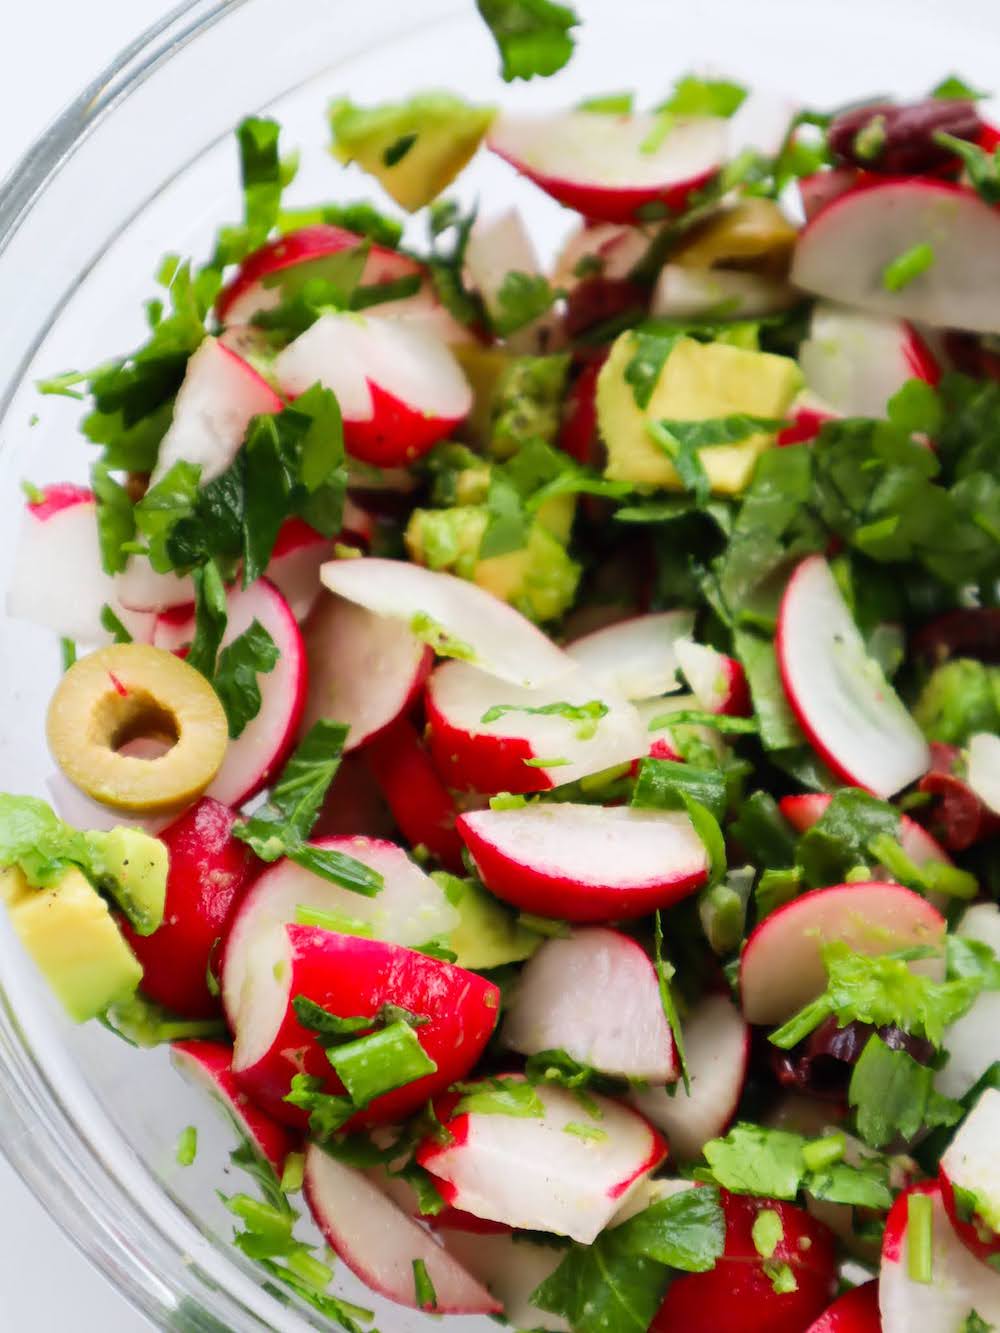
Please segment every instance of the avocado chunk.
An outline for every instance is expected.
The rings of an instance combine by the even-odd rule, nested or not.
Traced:
[[[928,740],[963,747],[974,733],[1000,731],[1000,669],[987,666],[977,660],[958,658],[938,666],[928,679],[913,710],[913,716]]]
[[[519,925],[515,916],[473,879],[462,879],[444,872],[435,872],[434,876],[460,914],[460,922],[450,933],[447,944],[457,956],[456,965],[475,970],[492,968],[528,959],[543,944],[543,937]]]
[[[104,1012],[110,1005],[133,995],[142,978],[142,968],[118,930],[106,903],[78,868],[67,868],[51,888],[32,888],[20,868],[10,867],[0,873],[0,893],[17,935],[72,1019],[82,1023]]]
[[[540,439],[549,444],[554,444],[559,431],[570,363],[569,355],[561,353],[542,356],[521,356],[512,358],[496,382],[491,409],[490,454],[497,459],[510,459],[529,441]]]
[[[495,115],[495,108],[472,105],[449,93],[434,92],[415,95],[403,103],[389,103],[370,108],[359,107],[347,99],[338,99],[330,106],[329,117],[333,137],[332,152],[343,163],[355,162],[378,180],[390,196],[405,209],[413,213],[433,201],[451,183],[476,152]]]
[[[90,866],[93,878],[98,887],[112,896],[138,934],[144,936],[153,934],[163,922],[169,854],[163,842],[138,830],[117,826],[109,832],[90,832],[85,835],[91,854]]]
[[[665,420],[708,420],[740,414],[769,418],[782,418],[802,384],[801,371],[792,359],[719,342],[703,343],[687,337],[679,338],[664,362],[645,411],[638,405],[626,373],[638,349],[635,334],[629,330],[618,337],[599,376],[596,397],[599,429],[608,451],[607,478],[672,490],[684,489],[674,465],[648,434],[647,423]],[[747,487],[759,455],[773,444],[773,435],[759,432],[736,444],[706,446],[698,452],[715,494],[738,494]]]

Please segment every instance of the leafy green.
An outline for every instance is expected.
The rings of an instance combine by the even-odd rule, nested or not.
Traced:
[[[869,846],[878,835],[898,836],[900,825],[899,813],[894,807],[857,788],[845,788],[836,792],[818,820],[800,837],[795,856],[810,886],[817,887],[841,883],[852,868],[870,862]]]
[[[935,251],[929,243],[923,242],[915,245],[891,261],[885,268],[882,275],[882,286],[889,292],[895,293],[901,290],[930,268],[935,263]]]
[[[131,634],[108,604],[103,604],[99,617],[102,628],[112,636],[113,642],[118,643],[128,643],[134,641]]]
[[[161,573],[169,572],[175,565],[168,551],[168,542],[175,525],[192,512],[197,500],[200,475],[200,466],[179,459],[157,483],[149,488],[134,509],[135,527],[146,540],[147,555],[154,570]]]
[[[125,487],[112,477],[105,463],[94,464],[91,473],[91,486],[95,497],[97,528],[103,569],[109,574],[121,573],[127,562],[129,553],[122,547],[133,540],[136,528],[133,506]]]
[[[480,719],[481,724],[487,725],[512,712],[526,713],[531,715],[556,716],[579,724],[575,733],[578,739],[589,739],[593,737],[600,721],[609,711],[607,705],[598,700],[592,700],[578,706],[561,700],[546,705],[530,706],[499,704],[488,709]]]
[[[466,248],[476,216],[475,208],[464,214],[454,199],[434,202],[428,212],[431,243],[431,253],[426,262],[436,294],[450,314],[461,323],[469,327],[475,328],[487,323],[481,298],[465,286],[463,274]]]
[[[422,1259],[414,1259],[412,1263],[414,1278],[415,1297],[418,1309],[433,1311],[437,1309],[437,1295],[432,1281],[427,1271],[425,1263]]]
[[[652,1259],[669,1267],[688,1272],[710,1271],[723,1253],[725,1238],[725,1220],[718,1192],[714,1187],[685,1189],[660,1199],[615,1229],[625,1251]]]
[[[502,59],[501,73],[505,81],[553,75],[567,64],[574,50],[572,31],[580,21],[571,7],[546,0],[476,0],[478,10],[494,37]]]
[[[723,80],[703,79],[691,73],[676,80],[671,96],[655,109],[679,116],[714,116],[726,118],[731,117],[746,100],[747,88],[730,81]]]
[[[781,813],[777,803],[769,793],[757,790],[744,800],[730,828],[732,834],[752,861],[760,865],[773,868],[791,867],[795,864],[796,838],[791,826]]]
[[[213,685],[227,715],[230,737],[235,738],[241,735],[247,724],[259,713],[262,702],[258,674],[270,672],[276,666],[280,653],[270,633],[255,619],[250,626],[220,652],[214,675]]]
[[[454,1110],[453,1115],[470,1114],[503,1115],[521,1118],[542,1118],[545,1114],[544,1105],[530,1082],[509,1078],[490,1078],[468,1083],[459,1083],[454,1086],[462,1095]]]
[[[631,387],[637,406],[645,410],[648,406],[667,359],[681,336],[676,330],[664,331],[654,324],[638,327],[631,335],[634,352],[625,369],[624,378]]]
[[[330,203],[311,208],[281,211],[278,218],[278,228],[283,234],[319,223],[341,227],[386,248],[396,249],[401,241],[403,230],[401,222],[382,213],[368,201],[358,201],[346,204]]]
[[[413,1082],[436,1071],[438,1066],[424,1051],[412,1026],[404,1019],[399,1019],[378,1030],[327,1050],[327,1058],[344,1085],[355,1108],[363,1108],[380,1095]]]
[[[211,681],[214,677],[217,656],[228,621],[228,614],[225,587],[217,565],[211,560],[201,569],[194,571],[193,579],[195,594],[195,631],[187,656],[187,663]]]
[[[554,303],[556,294],[544,275],[510,271],[505,276],[496,297],[497,308],[492,317],[493,328],[501,337],[506,337],[531,323],[546,313]]]
[[[668,423],[658,422],[647,422],[647,433],[671,460],[685,489],[692,494],[698,504],[707,504],[711,491],[711,482],[693,440],[695,434],[689,430],[676,431],[672,427],[698,425],[702,423]]]
[[[604,1231],[591,1246],[572,1245],[553,1274],[542,1283],[531,1296],[531,1302],[538,1308],[563,1317],[575,1333],[645,1333],[661,1303],[669,1281],[669,1272],[661,1263],[631,1251],[621,1233],[624,1227]]]
[[[972,186],[984,201],[992,206],[1000,202],[1000,147],[991,151],[983,148],[979,145],[938,131],[933,137],[937,144],[948,149],[961,158]]]
[[[188,1019],[180,1018],[137,992],[126,1000],[113,1004],[100,1019],[101,1025],[133,1047],[148,1049],[161,1045],[184,1040],[220,1040],[226,1037],[225,1023],[220,1019]]]
[[[175,1156],[177,1164],[182,1167],[188,1167],[194,1164],[197,1156],[198,1137],[196,1127],[191,1124],[184,1128],[179,1136]]]
[[[773,641],[750,631],[736,629],[733,642],[735,654],[744,668],[759,728],[761,743],[766,750],[785,750],[804,743],[804,737],[793,715],[781,682]]]
[[[913,1139],[925,1125],[930,1128],[954,1124],[962,1115],[961,1105],[939,1095],[933,1087],[934,1074],[931,1068],[916,1061],[906,1051],[889,1048],[877,1034],[872,1034],[854,1068],[848,1091],[848,1103],[855,1111],[858,1133],[871,1147],[882,1148],[898,1135],[907,1140]]]
[[[975,101],[984,99],[989,95],[978,91],[965,80],[956,74],[951,74],[938,83],[931,91],[930,96],[941,100],[964,100]]]
[[[700,768],[685,762],[647,757],[641,760],[631,803],[638,808],[676,810],[685,809],[684,793],[706,808],[718,821],[725,814],[727,799],[725,776],[720,768]]]
[[[913,709],[913,716],[929,740],[957,746],[965,746],[972,735],[978,732],[1000,732],[1000,671],[973,659],[955,658],[935,668],[925,684]]]
[[[654,968],[656,972],[662,1010],[672,1033],[685,1092],[690,1094],[690,1077],[683,1031],[677,1006],[672,990],[671,983],[676,973],[676,969],[664,952],[664,937],[661,912],[657,910],[654,915]]]

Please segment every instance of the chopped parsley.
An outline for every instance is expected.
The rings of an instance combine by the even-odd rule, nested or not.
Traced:
[[[656,110],[679,116],[712,116],[729,118],[739,109],[748,95],[745,87],[727,80],[704,79],[689,73],[676,81],[672,93]]]
[[[951,1126],[963,1115],[963,1106],[938,1094],[934,1088],[934,1071],[928,1066],[918,1063],[907,1051],[890,1049],[876,1033],[869,1038],[853,1071],[848,1091],[848,1102],[854,1111],[858,1134],[873,1148],[882,1148],[898,1135],[907,1140],[914,1139],[923,1127]]]
[[[551,0],[476,0],[478,10],[493,35],[501,56],[501,73],[505,81],[553,75],[567,64],[574,50],[572,31],[580,23],[577,15],[569,6],[555,3]]]
[[[496,297],[496,309],[492,318],[493,327],[500,336],[506,337],[532,323],[550,309],[556,298],[556,293],[545,276],[510,270],[505,276]]]
[[[929,243],[923,242],[917,244],[898,256],[885,267],[882,274],[882,285],[886,291],[895,293],[901,290],[930,268],[935,261],[935,251]]]
[[[487,725],[511,713],[521,713],[544,716],[556,716],[579,724],[576,730],[577,738],[583,740],[591,739],[595,734],[599,723],[609,712],[607,705],[598,700],[592,700],[583,704],[577,705],[562,701],[536,706],[529,706],[501,704],[495,705],[487,710],[480,719],[481,724]]]
[[[194,1164],[197,1155],[198,1137],[196,1126],[190,1125],[183,1129],[179,1136],[175,1156],[178,1165],[185,1168]]]

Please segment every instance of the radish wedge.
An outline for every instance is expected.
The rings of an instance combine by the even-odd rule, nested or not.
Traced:
[[[552,1050],[564,1050],[576,1061],[609,1075],[663,1084],[677,1079],[678,1067],[672,1033],[664,1015],[656,971],[646,952],[633,939],[614,930],[597,927],[575,931],[570,937],[549,939],[524,966],[502,1029],[503,1043],[525,1056]]]
[[[483,810],[462,815],[456,823],[487,887],[497,896],[529,912],[576,922],[612,921],[638,917],[681,900],[706,881],[708,854],[687,813],[561,803],[528,805],[521,809]]]
[[[861,636],[825,559],[817,554],[800,562],[787,585],[779,611],[776,649],[784,689],[794,713],[817,753],[841,779],[886,800],[920,777],[930,768],[931,751],[919,728],[885,678],[877,663],[867,655]]]
[[[699,707],[709,712],[722,715],[747,716],[752,712],[747,681],[742,665],[736,660],[706,645],[700,645],[689,639],[681,639],[676,646],[676,656],[681,669],[696,698]]]
[[[518,1329],[547,1330],[551,1333],[572,1333],[570,1326],[562,1317],[538,1309],[530,1300],[533,1293],[557,1268],[565,1256],[565,1249],[555,1244],[546,1244],[528,1236],[503,1234],[486,1235],[459,1230],[441,1228],[444,1247],[499,1300],[507,1323]]]
[[[570,666],[570,674],[536,690],[508,684],[460,661],[439,665],[428,680],[426,698],[430,750],[439,773],[450,788],[490,793],[546,790],[633,760],[646,751],[646,739],[638,714],[632,705],[603,688],[593,677]],[[536,711],[563,704],[592,711],[576,717]],[[491,709],[511,710],[492,717]]]
[[[570,1090],[542,1084],[534,1089],[542,1115],[514,1116],[475,1110],[463,1111],[460,1097],[452,1095],[447,1113],[441,1105],[439,1115],[454,1140],[445,1146],[430,1137],[417,1149],[416,1160],[431,1173],[446,1202],[473,1214],[518,1228],[564,1235],[590,1245],[633,1189],[667,1157],[667,1147],[659,1135],[637,1112],[606,1097],[593,1094],[590,1112]],[[482,1095],[489,1097],[491,1081],[482,1084]],[[523,1082],[519,1075],[509,1081]]]
[[[887,401],[912,377],[935,385],[941,374],[925,342],[909,324],[899,318],[875,316],[822,300],[813,308],[809,336],[800,346],[799,361],[808,388],[839,415],[850,417],[885,417]]]
[[[365,1174],[336,1160],[315,1144],[306,1148],[304,1194],[316,1222],[332,1249],[352,1272],[373,1291],[401,1305],[443,1314],[500,1314],[502,1306],[461,1264],[382,1192]],[[414,1265],[421,1262],[437,1299],[435,1305],[422,1307],[417,1293]]]
[[[683,610],[649,614],[621,621],[583,636],[567,646],[566,652],[594,678],[631,700],[644,699],[670,692],[678,686],[676,648],[679,641],[690,637],[694,621],[693,612]]]
[[[935,1088],[945,1096],[956,1099],[965,1095],[996,1061],[1000,1061],[1000,991],[984,990],[977,997],[968,1011],[946,1030],[943,1045],[949,1057],[935,1077]],[[968,908],[954,929],[954,935],[987,944],[996,953],[1000,953],[1000,907],[993,903],[981,903]]]
[[[993,296],[1000,282],[1000,214],[970,188],[923,177],[891,180],[842,195],[820,211],[798,237],[790,278],[798,288],[877,314],[893,315],[937,327],[951,327],[980,332],[1000,332],[1000,311]],[[887,290],[883,276],[888,266],[918,245],[930,245],[933,263],[898,290]]]
[[[511,208],[491,218],[477,217],[469,235],[464,257],[466,281],[480,296],[491,318],[496,319],[505,313],[499,296],[509,272],[538,276],[541,272],[538,256],[532,239],[519,213]]]
[[[919,867],[931,862],[953,863],[949,854],[926,829],[904,813],[900,813],[899,842],[906,855]],[[779,802],[780,811],[797,832],[803,833],[820,819],[832,800],[832,796],[826,793],[808,793],[784,797]]]
[[[434,660],[432,651],[399,622],[376,614],[353,602],[326,594],[305,630],[305,647],[310,670],[303,726],[307,729],[320,719],[329,718],[348,725],[347,751],[363,745],[402,715],[417,696]]]
[[[1000,737],[993,734],[980,733],[971,737],[968,748],[967,778],[969,787],[985,806],[995,814],[1000,814]]]
[[[297,1140],[290,1131],[252,1104],[240,1089],[232,1073],[232,1048],[220,1043],[199,1040],[178,1041],[171,1044],[171,1062],[188,1082],[208,1093],[228,1116],[242,1134],[280,1177],[287,1156],[295,1148]]]
[[[958,1129],[939,1164],[942,1199],[956,1233],[973,1254],[988,1262],[1000,1252],[1000,1169],[996,1148],[1000,1123],[1000,1091],[988,1087],[982,1093]],[[974,1197],[969,1201],[971,1212],[964,1207],[965,1200],[955,1194],[959,1189]]]
[[[824,991],[827,979],[820,946],[837,939],[854,950],[874,956],[920,946],[942,951],[946,924],[941,914],[922,897],[901,885],[866,881],[810,891],[771,913],[752,932],[741,955],[740,982],[744,1018],[752,1024],[780,1025]],[[944,968],[943,955],[912,962],[912,970],[941,979]]]
[[[464,874],[463,845],[455,827],[457,812],[453,798],[441,781],[427,752],[413,725],[405,717],[400,719],[372,740],[363,753],[396,823],[408,842],[414,847],[423,846],[449,870],[458,875]]]
[[[970,1254],[951,1227],[937,1183],[924,1182],[899,1196],[890,1211],[884,1232],[879,1279],[879,1303],[882,1333],[961,1333],[968,1315],[974,1310],[988,1327],[1000,1325],[1000,1275]],[[932,1224],[930,1281],[917,1281],[909,1273],[909,1200],[922,1194],[930,1199]]]
[[[701,186],[719,168],[726,155],[726,121],[712,117],[678,117],[664,134],[656,114],[597,115],[580,110],[559,113],[502,115],[495,120],[487,139],[488,146],[560,203],[597,222],[632,222],[644,206],[660,202],[670,210],[681,209],[690,193]]]
[[[725,995],[708,995],[700,1001],[683,1023],[683,1034],[690,1079],[690,1093],[679,1086],[671,1092],[658,1088],[632,1093],[629,1100],[667,1137],[673,1155],[680,1160],[692,1160],[700,1156],[705,1143],[723,1134],[733,1117],[743,1090],[750,1053],[750,1031],[736,1007]]]
[[[266,381],[238,354],[217,339],[209,336],[205,338],[190,359],[175,402],[171,424],[161,442],[150,481],[153,486],[166,475],[174,464],[182,461],[201,467],[199,482],[203,485],[221,475],[233,461],[242,444],[250,421],[255,415],[280,412],[283,406],[282,400]]]
[[[794,289],[780,279],[756,273],[722,269],[702,269],[667,263],[660,271],[652,296],[650,313],[653,318],[688,320],[703,318],[712,319],[721,306],[725,308],[727,319],[755,319],[787,309],[799,299]]]
[[[847,1291],[836,1300],[824,1314],[809,1327],[806,1333],[882,1333],[878,1300],[878,1282],[873,1280]]]
[[[700,723],[669,723],[669,716],[673,713],[689,711],[701,711],[701,705],[692,692],[639,701],[635,706],[639,714],[646,738],[647,753],[649,757],[674,760],[682,759],[680,741],[681,737],[689,737],[710,748],[721,760],[727,755],[727,748],[718,730]],[[668,719],[653,729],[651,723],[660,723],[661,719]]]
[[[332,561],[321,569],[322,582],[331,591],[378,614],[401,620],[418,636],[444,656],[460,657],[505,680],[528,687],[540,686],[568,673],[572,662],[546,635],[510,606],[466,580],[401,561],[373,558]]]
[[[353,857],[383,876],[383,887],[375,897],[362,896],[318,876],[292,862],[283,859],[265,870],[257,879],[232,920],[225,942],[222,982],[223,1004],[232,1024],[236,1022],[246,984],[264,961],[284,949],[284,926],[295,922],[300,908],[327,914],[332,921],[343,921],[339,929],[406,946],[419,946],[448,933],[459,924],[459,914],[436,883],[411,860],[403,849],[390,842],[362,836],[315,838],[315,846]]]
[[[468,414],[473,404],[472,390],[456,360],[445,344],[418,327],[379,315],[362,316],[352,313],[328,313],[321,317],[277,356],[274,370],[284,393],[293,399],[318,382],[335,392],[343,415],[346,449],[355,457],[378,467],[393,467],[411,463],[452,431]]]

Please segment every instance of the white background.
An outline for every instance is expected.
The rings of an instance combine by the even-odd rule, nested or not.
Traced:
[[[93,0],[77,5],[66,0],[34,0],[17,6],[16,21],[8,24],[0,47],[0,178],[4,177],[22,153],[70,99],[136,35],[172,6],[169,0]],[[69,1328],[81,1333],[146,1333],[150,1326],[124,1302],[64,1237],[4,1161],[0,1160],[0,1328],[6,1333],[64,1333]]]

